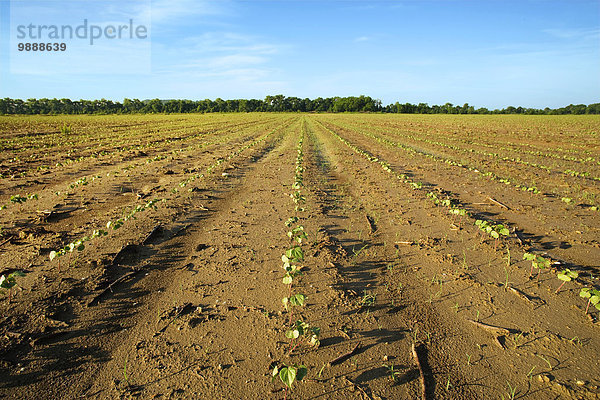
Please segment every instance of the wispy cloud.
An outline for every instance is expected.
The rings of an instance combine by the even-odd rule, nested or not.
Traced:
[[[354,42],[365,42],[371,39],[367,36],[361,36],[356,38],[355,37]]]
[[[155,45],[155,52],[161,55],[153,67],[155,73],[166,76],[185,75],[209,79],[222,78],[229,86],[232,80],[257,81],[270,78],[278,72],[272,67],[274,58],[286,47],[268,42],[256,37],[245,36],[228,32],[210,32],[199,36],[187,38],[179,46],[171,47],[165,44]],[[161,62],[168,59],[168,63]]]
[[[555,28],[551,29],[546,29],[542,31],[554,37],[562,39],[573,39],[596,40],[600,40],[600,29],[571,28]]]
[[[215,1],[205,0],[151,0],[149,6],[142,11],[146,14],[150,15],[153,23],[168,23],[177,22],[182,19],[201,16],[220,15],[224,14],[230,11],[230,2],[226,0]]]

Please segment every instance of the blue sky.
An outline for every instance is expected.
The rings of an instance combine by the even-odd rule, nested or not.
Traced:
[[[168,98],[262,98],[270,94],[313,98],[365,94],[382,100],[384,104],[399,102],[442,104],[447,102],[497,108],[510,105],[532,107],[557,107],[569,104],[600,102],[600,2],[579,0],[436,0],[382,1],[250,0],[0,0],[1,28],[0,96],[17,98],[50,97],[79,99]],[[81,24],[84,18],[103,27],[128,21],[149,25],[150,35],[144,40],[99,40],[92,46],[82,40],[68,42],[69,50],[61,54],[16,52],[15,26],[23,21],[24,14],[29,22],[39,24]]]

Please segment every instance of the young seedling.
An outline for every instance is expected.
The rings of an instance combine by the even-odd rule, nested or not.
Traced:
[[[514,388],[507,380],[508,391],[507,396],[506,398],[503,393],[501,396],[502,400],[513,400],[515,399],[517,387],[515,386]]]
[[[495,240],[494,251],[496,251],[500,236],[509,236],[510,232],[508,228],[501,224],[499,224],[494,226],[492,232],[491,230],[490,234]]]
[[[364,292],[363,290],[363,295],[359,302],[360,307],[372,307],[375,305],[376,301],[376,295],[365,290]]]
[[[579,295],[583,298],[587,298],[588,300],[585,312],[587,315],[589,308],[590,304],[594,305],[596,309],[600,311],[600,291],[590,288],[582,288]]]
[[[544,269],[549,267],[550,265],[551,260],[545,258],[541,256],[526,252],[523,256],[523,259],[531,261],[531,268],[530,275],[533,275],[533,268],[539,269],[538,270],[538,274],[539,274],[539,270]]]
[[[559,286],[555,292],[556,293],[558,293],[565,283],[578,278],[578,272],[574,271],[572,271],[569,269],[564,269],[564,270],[560,272],[557,274],[557,278],[562,281],[561,285]]]
[[[282,298],[282,302],[284,307],[286,311],[290,311],[289,324],[291,324],[293,317],[294,313],[292,307],[299,307],[304,306],[306,300],[304,294],[289,295],[291,296]],[[289,285],[289,289],[291,292],[291,282]]]
[[[126,387],[128,387],[130,386],[129,379],[127,372],[127,366],[128,358],[127,356],[124,362],[123,372],[124,380]]]
[[[295,381],[300,381],[306,376],[307,372],[307,368],[302,365],[287,365],[283,364],[281,368],[279,366],[275,366],[272,372],[272,381],[274,382],[278,378],[282,381],[285,386],[285,392],[284,399],[288,400],[287,399],[288,391],[291,391]]]
[[[5,275],[0,276],[0,288],[7,289],[8,291],[8,302],[10,303],[12,299],[12,289],[16,284],[16,278],[25,276],[25,273],[21,271],[15,271],[5,276]]]
[[[300,225],[287,232],[288,237],[292,240],[298,242],[296,243],[301,244],[304,239],[307,239],[307,235],[304,230],[304,226]]]
[[[291,353],[304,339],[310,346],[317,348],[320,344],[320,328],[316,327],[312,327],[307,323],[301,320],[297,320],[295,324],[291,329],[287,330],[285,334],[287,338],[291,340],[289,353]],[[295,346],[294,344],[294,340],[298,340]]]
[[[382,365],[387,369],[389,374],[392,381],[396,382],[400,375],[401,375],[401,371],[398,371],[394,365],[393,363],[390,365],[386,364]]]

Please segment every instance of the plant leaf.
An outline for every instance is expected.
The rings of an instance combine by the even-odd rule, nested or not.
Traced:
[[[301,381],[307,374],[307,369],[304,365],[300,365],[297,370],[296,379],[296,380]]]
[[[290,367],[286,367],[282,368],[279,374],[280,378],[282,381],[287,387],[291,389],[293,384],[296,379],[297,371],[295,367],[289,366]]]

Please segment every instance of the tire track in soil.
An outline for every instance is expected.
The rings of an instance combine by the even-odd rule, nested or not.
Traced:
[[[587,321],[582,311],[572,312],[573,304],[579,302],[573,291],[555,296],[549,293],[548,282],[530,282],[527,278],[528,272],[512,263],[509,269],[511,285],[546,303],[537,307],[502,288],[503,257],[473,235],[446,229],[450,221],[419,193],[408,189],[379,168],[351,151],[326,131],[317,129],[327,148],[336,148],[338,171],[351,171],[349,192],[362,201],[362,205],[377,221],[377,234],[384,243],[382,252],[394,261],[393,271],[383,272],[379,288],[398,288],[397,284],[402,282],[402,289],[393,294],[406,301],[404,311],[413,318],[406,318],[412,325],[412,334],[427,344],[428,355],[436,382],[436,398],[489,398],[507,394],[506,381],[519,387],[519,395],[523,398],[542,399],[560,396],[592,399],[598,384],[598,368],[593,361],[600,347],[595,326]],[[488,324],[514,329],[515,333],[506,336],[500,350],[493,335],[467,322],[476,318]],[[573,346],[569,339],[575,336],[586,338],[586,345]],[[527,379],[526,374],[535,364],[536,368],[532,378],[541,373],[538,379]],[[587,381],[590,386],[574,384],[577,379]],[[550,369],[539,357],[552,360]],[[466,264],[461,265],[459,255],[466,255]],[[517,248],[510,253],[520,255]],[[394,246],[397,252],[389,252]],[[448,381],[450,390],[445,390]]]
[[[112,294],[98,306],[86,308],[82,305],[90,299],[82,298],[82,294],[73,291],[59,298],[76,296],[80,303],[66,306],[72,325],[58,335],[51,335],[23,357],[23,364],[27,365],[26,372],[8,379],[9,387],[13,387],[14,398],[32,398],[42,389],[48,398],[75,398],[82,394],[86,384],[95,378],[95,371],[103,364],[110,361],[114,347],[126,338],[134,320],[144,320],[149,314],[144,310],[147,298],[151,299],[149,304],[164,296],[162,292],[189,267],[189,263],[179,264],[183,260],[181,252],[190,236],[190,229],[218,211],[222,202],[227,206],[230,192],[245,179],[244,174],[251,170],[265,157],[270,154],[281,139],[287,128],[283,128],[258,149],[254,149],[246,157],[246,161],[240,160],[241,166],[235,173],[228,169],[231,179],[224,181],[220,178],[207,179],[201,192],[202,199],[192,199],[192,204],[178,204],[173,211],[165,214],[177,222],[165,225],[165,241],[154,246],[147,246],[132,254],[127,254],[118,267],[122,269],[139,267],[143,270],[129,282],[117,286]],[[122,375],[123,365],[118,370]],[[137,239],[133,243],[138,243],[143,239]],[[158,315],[152,311],[149,315]]]

